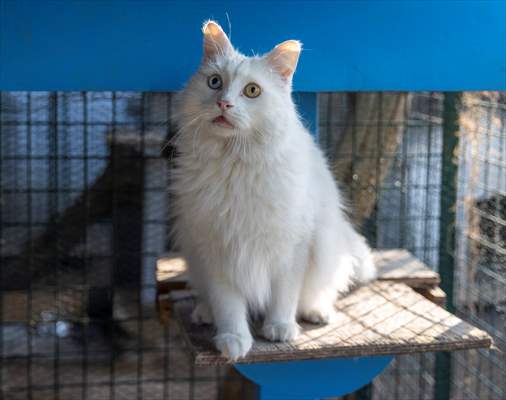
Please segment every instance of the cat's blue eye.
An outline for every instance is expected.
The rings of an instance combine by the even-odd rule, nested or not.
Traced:
[[[221,76],[217,74],[214,74],[208,77],[208,85],[211,89],[216,90],[220,89],[222,86],[222,80]]]

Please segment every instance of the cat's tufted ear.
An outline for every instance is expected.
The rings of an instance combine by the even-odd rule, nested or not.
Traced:
[[[300,53],[303,45],[298,41],[294,40],[289,40],[277,45],[271,52],[266,55],[267,60],[282,77],[286,81],[290,82],[295,71]]]
[[[213,21],[209,20],[210,21],[205,22],[202,29],[204,36],[204,55],[203,57],[204,61],[214,58],[217,55],[225,55],[233,49],[231,44],[227,36],[222,29],[220,25]]]

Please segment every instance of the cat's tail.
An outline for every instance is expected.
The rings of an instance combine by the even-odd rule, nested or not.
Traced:
[[[354,233],[354,237],[350,244],[350,249],[354,260],[353,264],[354,272],[353,282],[357,284],[365,284],[375,279],[377,275],[377,271],[371,250],[364,237],[355,232]]]
[[[298,307],[298,315],[304,320],[315,323],[327,323],[334,314],[334,304],[337,297],[346,294],[351,287],[369,282],[375,278],[376,272],[371,251],[364,238],[356,232],[348,222],[343,220],[338,224],[331,220],[327,220],[319,226],[313,241],[311,251],[311,261],[305,275]]]

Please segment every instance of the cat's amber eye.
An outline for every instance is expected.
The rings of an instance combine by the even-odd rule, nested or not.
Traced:
[[[248,83],[244,88],[243,92],[245,96],[249,97],[250,98],[254,98],[258,97],[261,93],[261,89],[260,86],[255,83]]]
[[[221,76],[217,74],[214,74],[208,77],[208,85],[211,89],[216,90],[220,89],[222,86],[222,80]]]

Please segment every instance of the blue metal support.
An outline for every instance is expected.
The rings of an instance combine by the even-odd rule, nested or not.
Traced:
[[[260,400],[268,400],[290,399],[295,400],[310,400],[341,396],[355,391],[372,381],[392,360],[393,356],[376,356],[374,357],[345,358],[299,361],[293,361],[273,363],[241,364],[234,365],[242,374],[260,386]]]

